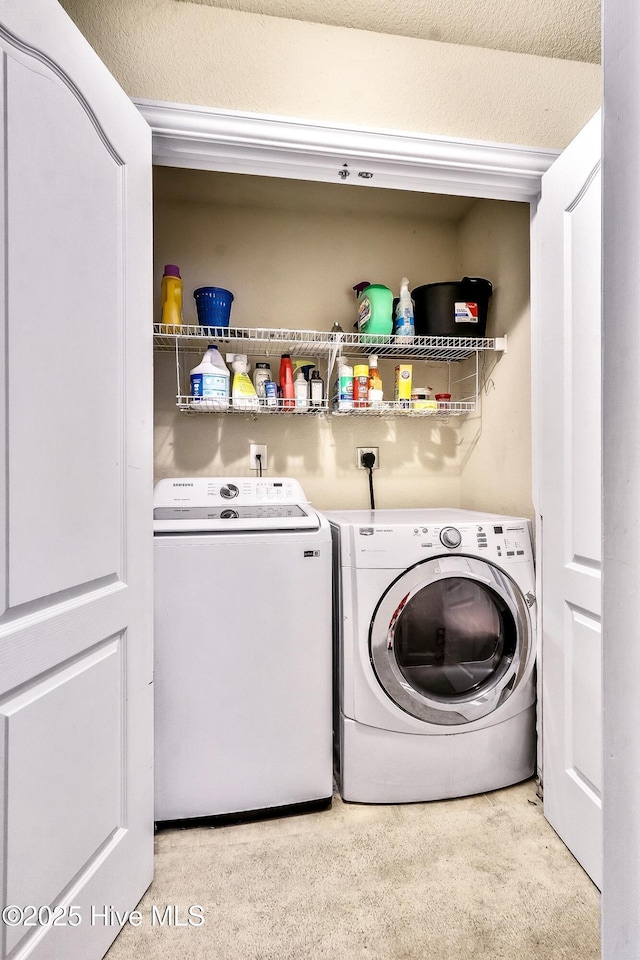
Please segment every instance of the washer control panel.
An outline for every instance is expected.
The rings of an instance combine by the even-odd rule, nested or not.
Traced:
[[[308,507],[308,502],[298,481],[292,478],[219,478],[198,477],[194,478],[170,478],[159,481],[154,490],[154,530],[158,533],[201,531],[284,529],[309,529],[318,527],[318,515]]]

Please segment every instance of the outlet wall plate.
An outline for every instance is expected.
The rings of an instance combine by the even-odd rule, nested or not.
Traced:
[[[249,468],[253,470],[260,470],[260,464],[263,472],[267,470],[267,444],[250,443],[249,448]],[[256,454],[261,454],[261,464],[256,459]]]
[[[360,469],[366,469],[362,462],[362,456],[366,453],[372,453],[375,457],[375,461],[373,467],[374,470],[379,468],[379,447],[356,447],[356,466]]]

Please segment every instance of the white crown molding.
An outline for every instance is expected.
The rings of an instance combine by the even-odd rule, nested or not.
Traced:
[[[152,129],[154,164],[330,182],[345,182],[363,185],[497,199],[535,201],[539,195],[541,177],[558,155],[558,151],[406,133],[325,124],[320,122],[229,111],[134,98],[134,103]]]

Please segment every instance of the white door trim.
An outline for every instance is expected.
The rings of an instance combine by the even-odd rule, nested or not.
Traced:
[[[532,202],[539,196],[541,177],[558,155],[559,151],[520,146],[337,125],[325,123],[134,98],[135,105],[152,128],[153,140],[153,162],[159,165],[353,184],[486,198]]]
[[[602,955],[605,960],[636,960],[640,949],[640,742],[640,701],[637,688],[640,657],[638,638],[638,585],[640,581],[640,422],[637,412],[637,388],[640,333],[628,300],[637,294],[638,258],[640,254],[640,162],[637,147],[640,130],[640,63],[636,55],[640,38],[640,8],[635,0],[603,0],[603,66],[605,75],[603,121],[603,564],[604,599],[603,626],[604,771],[604,871],[602,913]]]

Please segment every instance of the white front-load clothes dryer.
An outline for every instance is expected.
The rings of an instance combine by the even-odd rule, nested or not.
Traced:
[[[334,546],[334,641],[336,677],[334,727],[340,795],[349,802],[391,803],[452,798],[492,790],[524,780],[533,774],[535,765],[535,619],[533,615],[535,581],[530,522],[525,519],[452,509],[328,511]]]

